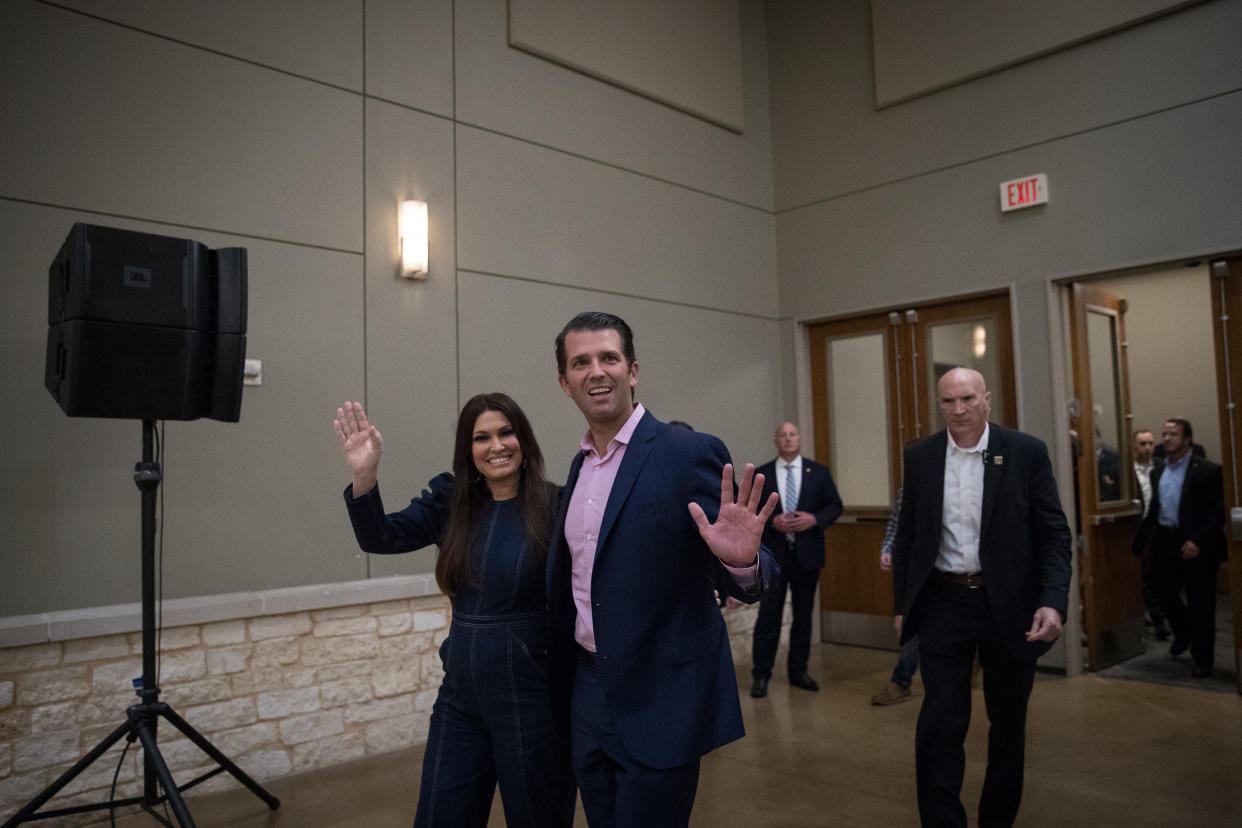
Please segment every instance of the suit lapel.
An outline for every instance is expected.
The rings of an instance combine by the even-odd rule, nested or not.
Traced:
[[[931,491],[933,495],[932,507],[929,511],[929,520],[934,520],[937,527],[943,522],[944,483],[947,446],[947,430],[933,435],[928,444],[933,454],[931,458]],[[940,535],[938,528],[933,536],[938,539]]]
[[[596,547],[597,558],[604,549],[611,530],[619,513],[635,483],[641,469],[651,451],[656,432],[656,419],[647,411],[641,419],[627,446],[619,469],[611,490],[605,510]]]
[[[989,427],[989,440],[984,465],[984,480],[980,529],[980,540],[981,544],[987,536],[991,516],[997,497],[997,492],[1004,473],[1004,440],[1001,429],[992,423]]]
[[[577,482],[584,456],[580,450],[573,459],[566,484],[562,490],[558,505],[553,537],[550,539],[548,564],[546,571],[545,586],[549,595],[554,595],[554,574],[560,566],[568,572],[570,568],[568,561],[569,551],[565,539],[565,524],[569,502]]]
[[[813,471],[812,466],[812,462],[805,457],[802,458],[803,472],[799,490],[799,503],[805,501],[805,494],[812,489],[808,488],[812,485],[811,478]],[[796,510],[799,504],[795,504]]]

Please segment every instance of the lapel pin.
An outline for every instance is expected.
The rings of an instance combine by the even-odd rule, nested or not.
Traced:
[[[1003,455],[994,455],[992,459],[993,459],[993,464],[998,466],[1003,464],[1004,459]]]

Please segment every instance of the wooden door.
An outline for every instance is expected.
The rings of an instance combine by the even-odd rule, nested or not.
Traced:
[[[1242,469],[1242,423],[1236,402],[1242,394],[1242,309],[1242,257],[1216,259],[1211,264],[1213,316],[1215,326],[1216,368],[1222,432],[1222,467],[1226,513],[1226,531],[1228,546],[1228,559],[1219,573],[1218,588],[1229,590],[1231,608],[1235,666],[1239,693],[1242,693],[1242,568],[1238,557],[1242,547],[1242,490],[1238,482]]]
[[[1144,652],[1141,561],[1131,553],[1131,545],[1141,514],[1132,472],[1132,417],[1130,407],[1125,338],[1125,298],[1088,284],[1071,284],[1071,346],[1075,398],[1070,407],[1075,459],[1080,573],[1083,608],[1083,626],[1087,639],[1087,669],[1095,671]]]
[[[938,378],[958,364],[980,370],[993,393],[992,421],[1012,427],[1016,425],[1016,395],[1014,386],[1009,294],[996,294],[895,309],[810,326],[809,339],[816,460],[829,465],[844,503],[843,515],[826,534],[827,559],[820,583],[823,640],[869,646],[894,647],[892,575],[879,569],[879,553],[895,493],[902,480],[901,457],[906,444],[943,428],[935,393]]]

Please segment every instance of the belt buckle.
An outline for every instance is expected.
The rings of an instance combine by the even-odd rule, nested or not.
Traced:
[[[966,584],[970,590],[979,589],[982,587],[982,581],[980,573],[971,573],[966,576]]]

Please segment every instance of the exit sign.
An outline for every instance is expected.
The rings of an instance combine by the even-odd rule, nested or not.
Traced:
[[[999,185],[1001,207],[1002,213],[1048,203],[1048,188],[1046,175],[1041,173],[1004,182]]]

